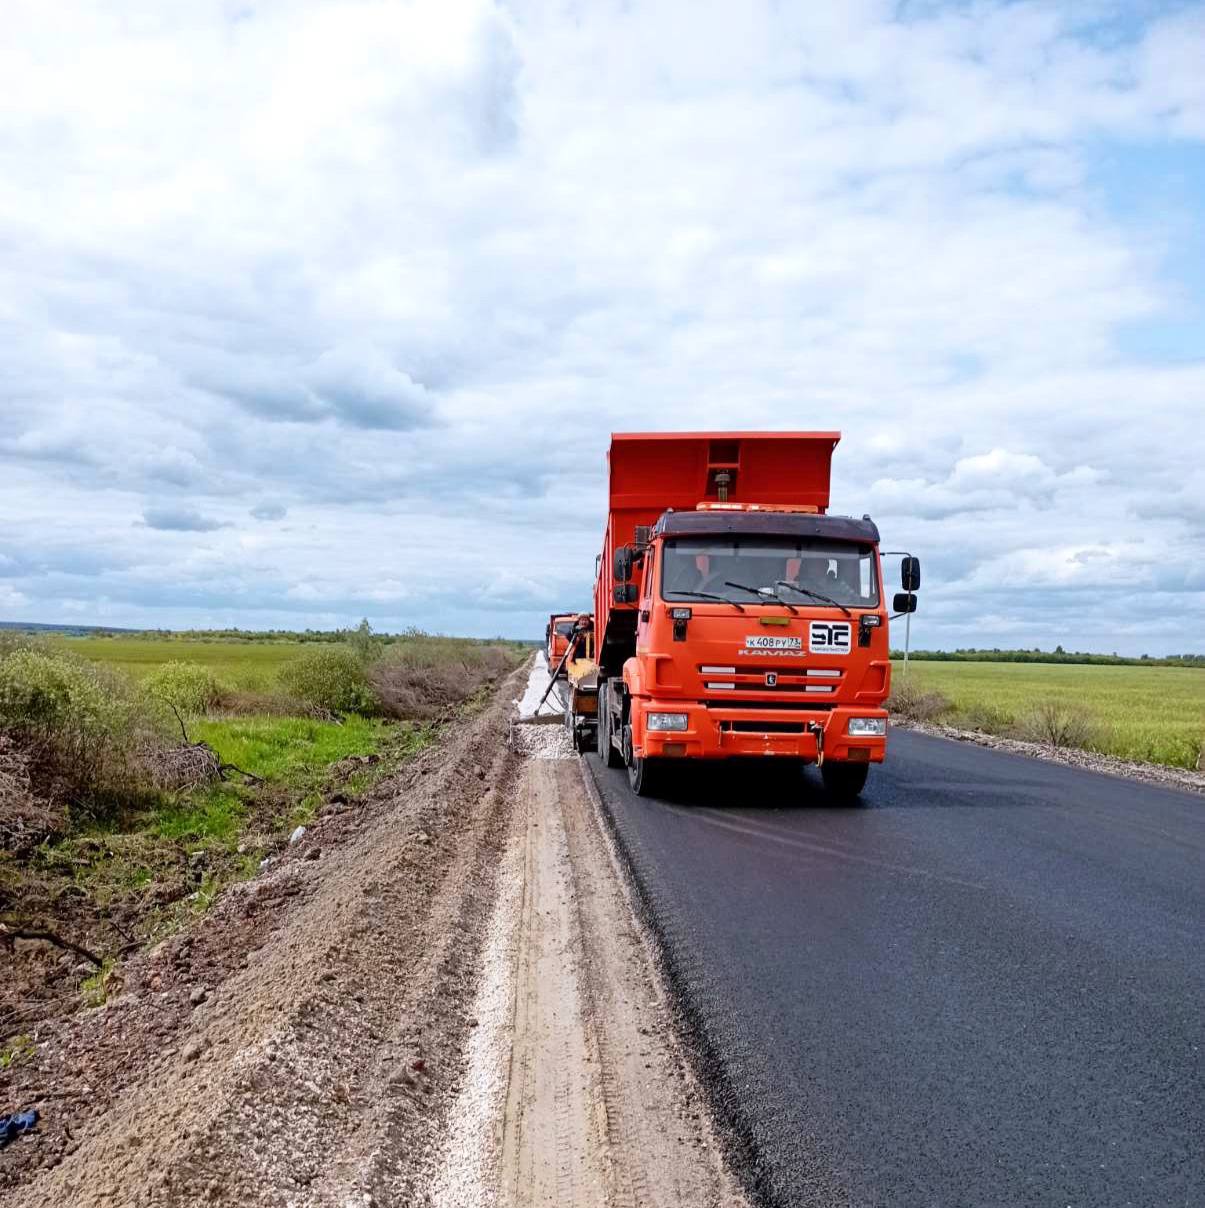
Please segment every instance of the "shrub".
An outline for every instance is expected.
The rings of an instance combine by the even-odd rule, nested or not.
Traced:
[[[370,623],[365,617],[355,629],[347,631],[344,639],[351,650],[362,663],[367,665],[375,658],[379,651],[381,643],[379,638],[373,634]]]
[[[138,753],[156,741],[163,725],[125,678],[71,655],[33,647],[12,650],[0,658],[0,726],[27,751],[31,788],[38,796],[51,800],[97,805],[145,785]]]
[[[377,696],[387,714],[406,720],[425,720],[434,717],[447,708],[462,703],[486,684],[493,681],[516,665],[519,655],[508,647],[464,640],[433,637],[412,633],[390,648],[383,658],[371,668],[370,676]]]
[[[303,652],[279,671],[279,683],[288,694],[307,705],[332,712],[356,712],[371,714],[377,710],[377,700],[364,666],[354,651],[345,646],[332,646],[325,648],[317,647]]]
[[[1086,748],[1096,740],[1098,728],[1091,715],[1078,706],[1054,701],[1045,701],[1037,704],[1023,720],[1021,727],[1021,736],[1031,741],[1040,742],[1056,747]]]
[[[101,736],[118,724],[120,705],[105,692],[101,677],[91,665],[67,656],[30,649],[18,649],[0,661],[0,723],[17,729],[49,732],[69,730],[88,738]]]
[[[203,714],[220,701],[225,693],[209,668],[191,661],[177,660],[162,664],[149,674],[143,682],[146,690],[153,697],[174,706],[181,714],[196,715]]]
[[[999,735],[1010,735],[1016,731],[1016,723],[1013,714],[995,705],[983,702],[973,702],[958,709],[952,720],[954,724],[964,729]]]
[[[951,701],[939,692],[925,692],[915,680],[896,675],[894,681],[892,691],[886,702],[889,711],[909,720],[922,722],[930,720],[951,708]]]

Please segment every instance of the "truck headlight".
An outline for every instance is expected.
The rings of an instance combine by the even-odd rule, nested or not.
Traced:
[[[886,718],[878,717],[851,717],[848,723],[848,735],[853,736],[886,736]]]
[[[646,715],[645,722],[646,728],[651,731],[682,731],[687,729],[688,721],[687,713],[679,713],[651,712]]]

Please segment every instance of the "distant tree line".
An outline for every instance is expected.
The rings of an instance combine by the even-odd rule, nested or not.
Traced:
[[[1039,649],[961,648],[952,651],[930,650],[910,651],[909,659],[921,661],[966,662],[991,662],[1098,665],[1121,666],[1176,666],[1205,667],[1205,654],[1185,654],[1154,657],[1144,654],[1139,657],[1127,657],[1114,654],[1067,651],[1059,644],[1052,652]],[[894,650],[891,654],[892,659],[903,659],[903,650]]]
[[[252,630],[235,628],[173,630],[169,629],[125,630],[78,629],[87,636],[172,641],[271,643],[347,643],[360,651],[373,644],[386,645],[399,642],[442,637],[412,626],[397,634],[388,634],[375,631],[365,617],[356,627],[327,630],[306,629],[297,631],[281,629]],[[498,636],[493,638],[455,640],[487,644],[527,645],[540,643],[518,642]]]

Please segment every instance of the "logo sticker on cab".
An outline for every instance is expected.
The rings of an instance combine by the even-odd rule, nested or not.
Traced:
[[[845,655],[850,653],[852,642],[852,628],[850,622],[834,622],[812,621],[810,625],[809,640],[811,653]]]

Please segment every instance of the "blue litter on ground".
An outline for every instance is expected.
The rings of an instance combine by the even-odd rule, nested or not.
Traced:
[[[0,1148],[2,1148],[22,1134],[31,1131],[36,1127],[40,1114],[35,1110],[25,1111],[3,1116],[0,1116]]]

